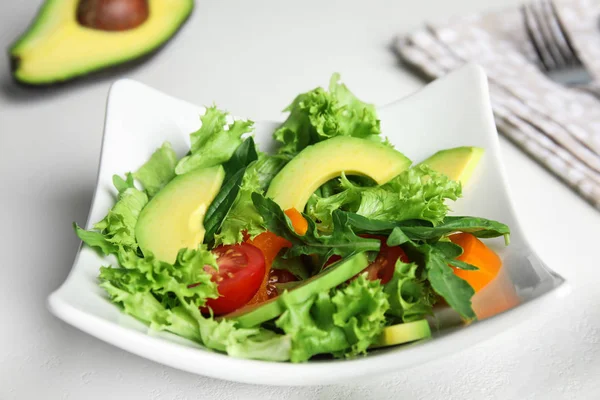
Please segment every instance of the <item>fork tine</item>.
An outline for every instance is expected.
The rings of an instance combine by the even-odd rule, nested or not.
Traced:
[[[543,39],[540,37],[536,19],[532,14],[532,12],[527,4],[521,8],[527,33],[530,40],[537,54],[542,67],[546,70],[549,71],[554,69],[554,62],[547,52],[544,46]]]
[[[549,1],[549,6],[558,27],[564,39],[566,45],[571,54],[571,59],[574,65],[582,65],[582,63],[575,48],[572,43],[561,19],[555,4],[551,1]]]
[[[551,35],[553,37],[555,45],[566,65],[577,65],[577,59],[569,45],[565,34],[557,18],[552,1],[548,0],[540,3],[546,21]]]
[[[545,12],[544,1],[539,1],[530,4],[530,8],[539,28],[539,32],[545,48],[550,56],[553,60],[557,69],[567,67],[567,62],[561,53],[552,31],[549,20],[555,18],[548,18]]]

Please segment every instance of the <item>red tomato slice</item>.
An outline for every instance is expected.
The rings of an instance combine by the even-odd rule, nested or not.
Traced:
[[[212,281],[217,283],[217,287],[220,297],[216,299],[209,299],[201,311],[208,312],[209,306],[215,315],[222,315],[233,311],[247,304],[258,290],[265,274],[265,259],[261,251],[255,246],[245,243],[235,245],[219,246],[211,251],[216,255],[219,271],[206,265],[205,270],[212,275]]]
[[[370,235],[360,235],[362,236],[377,239],[381,241],[380,251],[374,262],[369,265],[365,270],[367,273],[367,278],[370,280],[380,279],[382,284],[387,284],[392,278],[394,273],[396,261],[399,259],[404,262],[409,262],[408,258],[403,250],[400,246],[391,247],[387,246],[385,237]]]

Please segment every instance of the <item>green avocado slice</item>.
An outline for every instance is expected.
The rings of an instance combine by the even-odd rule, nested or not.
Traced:
[[[304,281],[298,286],[289,292],[289,299],[294,302],[300,303],[305,301],[315,294],[328,290],[346,281],[366,268],[369,263],[365,253],[360,253],[331,265],[322,272]],[[240,327],[245,328],[253,327],[279,316],[285,311],[285,307],[278,297],[260,304],[245,307],[224,316],[223,318],[235,320],[239,323]]]
[[[151,253],[155,255],[157,259],[170,263],[174,262],[179,250],[183,248],[190,248],[194,249],[203,242],[205,231],[203,224],[205,213],[219,191],[225,176],[224,168],[220,165],[215,167],[194,170],[182,175],[177,176],[158,192],[142,210],[135,228],[135,233],[138,243],[144,254]]]
[[[381,334],[373,345],[369,346],[372,348],[391,346],[414,341],[430,337],[431,333],[430,327],[427,319],[417,320],[418,321],[404,323],[385,327]]]
[[[464,146],[442,150],[437,152],[419,164],[426,164],[435,171],[444,174],[453,180],[460,181],[463,186],[469,181],[473,173],[484,153],[484,148]]]
[[[284,210],[295,208],[299,211],[303,211],[306,204],[311,195],[324,183],[342,174],[368,176],[382,185],[410,167],[411,161],[401,153],[385,144],[365,139],[346,136],[338,136],[307,147],[292,159],[273,179],[266,195],[271,198]]]
[[[29,85],[46,85],[67,80],[102,69],[139,58],[156,50],[174,35],[190,14],[194,5],[194,0],[148,0],[148,18],[138,26],[131,29],[116,31],[109,31],[82,26],[77,20],[77,12],[80,0],[46,0],[29,28],[9,49],[9,54],[13,76],[18,82]]]

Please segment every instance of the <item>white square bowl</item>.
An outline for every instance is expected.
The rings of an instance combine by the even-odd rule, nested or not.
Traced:
[[[367,356],[351,360],[321,360],[297,364],[238,359],[206,349],[199,345],[165,332],[156,333],[133,318],[124,314],[110,302],[97,281],[99,266],[116,262],[113,258],[100,256],[86,246],[80,248],[69,276],[60,288],[49,296],[48,303],[51,312],[68,323],[107,342],[143,357],[180,369],[212,377],[254,384],[293,385],[329,384],[416,365],[472,345],[512,326],[543,306],[550,308],[569,290],[553,290],[565,281],[545,266],[528,246],[512,208],[499,151],[498,139],[488,95],[487,81],[482,69],[474,64],[466,66],[430,84],[416,93],[378,110],[383,133],[409,158],[418,161],[441,149],[466,145],[483,147],[486,152],[471,181],[464,191],[464,197],[452,206],[455,214],[474,215],[502,221],[511,227],[511,246],[505,247],[500,239],[488,241],[503,259],[504,266],[497,278],[473,298],[473,306],[481,320],[468,326],[462,325],[453,311],[444,311],[437,314],[441,329],[431,340],[374,351]],[[119,80],[111,87],[108,101],[103,143],[97,185],[86,228],[103,218],[116,199],[111,176],[135,170],[167,139],[181,157],[189,150],[189,133],[197,129],[204,109],[171,97],[132,80]],[[278,122],[260,122],[256,124],[255,139],[261,148],[268,151],[272,133]],[[549,292],[553,293],[539,302],[529,302]]]

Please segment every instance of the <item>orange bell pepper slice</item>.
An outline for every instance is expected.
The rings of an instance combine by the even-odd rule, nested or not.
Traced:
[[[269,295],[267,291],[268,280],[272,264],[278,253],[284,248],[291,247],[291,243],[287,240],[274,234],[274,233],[267,231],[260,234],[253,239],[247,241],[248,243],[253,245],[261,250],[265,258],[265,275],[259,289],[253,298],[246,304],[248,305],[261,303],[269,299]]]
[[[296,233],[301,236],[305,235],[308,229],[308,222],[297,209],[291,208],[284,211],[285,215],[289,218]]]
[[[449,240],[463,248],[463,254],[456,259],[475,266],[479,268],[478,270],[463,270],[458,268],[452,267],[456,275],[469,283],[477,293],[488,284],[496,277],[502,266],[502,262],[498,255],[475,236],[469,233],[459,233],[449,236]]]

